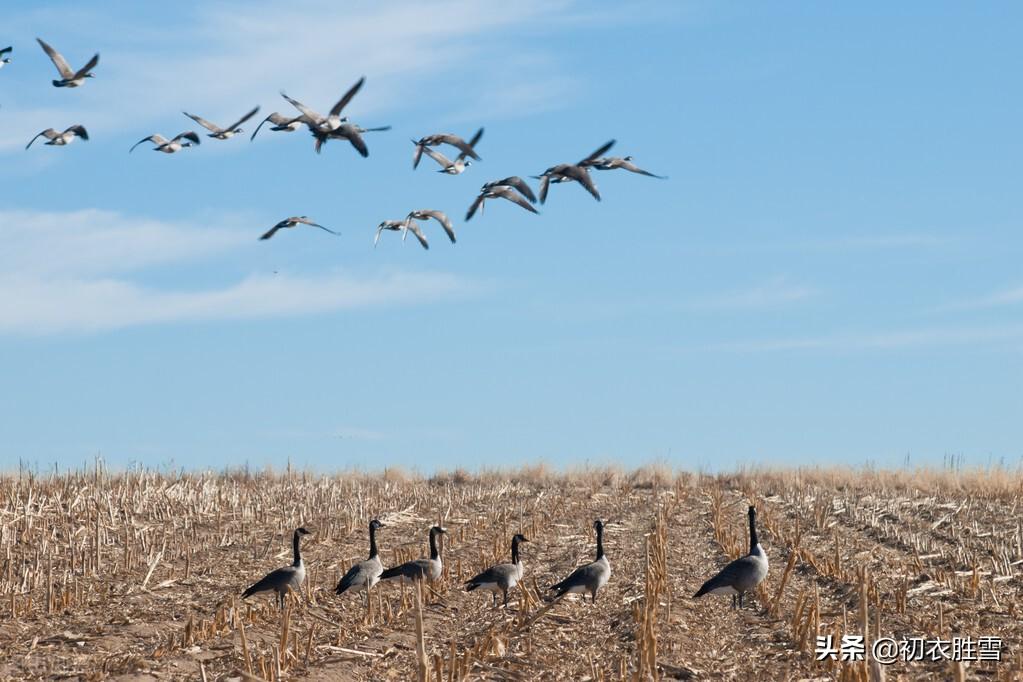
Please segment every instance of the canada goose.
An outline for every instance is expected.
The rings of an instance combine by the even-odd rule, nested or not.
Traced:
[[[611,574],[611,569],[609,561],[604,553],[602,542],[604,523],[599,518],[593,523],[597,534],[596,555],[595,561],[577,568],[564,580],[548,588],[557,592],[555,598],[571,593],[591,593],[591,601],[595,602],[597,591],[608,582]]]
[[[264,124],[268,122],[272,123],[270,131],[283,131],[290,132],[298,129],[303,123],[307,123],[307,119],[303,114],[295,117],[288,117],[277,112],[273,112],[262,121],[257,127],[250,138],[251,142]]]
[[[289,590],[299,590],[304,580],[305,574],[305,569],[300,552],[300,537],[311,533],[303,527],[299,527],[294,531],[293,540],[293,547],[294,559],[292,564],[274,570],[244,591],[242,595],[243,599],[257,593],[273,591],[277,592],[279,605],[283,609],[286,596]]]
[[[454,175],[461,174],[472,162],[466,159],[471,155],[465,151],[461,151],[454,161],[447,158],[444,154],[429,147],[421,147],[423,151],[441,166],[438,172]],[[467,144],[468,148],[471,152],[482,136],[484,128],[480,128],[477,132]],[[413,143],[417,145],[417,150],[420,146],[418,141],[412,140]],[[475,154],[471,154],[475,158],[479,159]]]
[[[437,545],[437,535],[447,533],[445,529],[439,526],[435,526],[430,529],[429,535],[430,549],[430,559],[422,558],[407,562],[383,571],[380,577],[381,580],[388,580],[398,578],[413,580],[418,580],[424,577],[431,581],[439,579],[442,572],[442,557]]]
[[[437,146],[441,144],[448,144],[456,147],[464,154],[476,160],[482,160],[475,151],[474,146],[482,136],[484,128],[480,128],[469,143],[460,137],[449,133],[424,136],[417,141],[413,140],[415,147],[413,158],[413,169],[417,168],[423,152],[428,147]]]
[[[324,117],[282,92],[280,94],[306,117],[306,122],[312,130],[320,130],[324,132],[336,129],[348,118],[341,117],[340,113],[362,87],[365,81],[365,77],[361,77],[335,104],[331,109],[328,116]]]
[[[322,146],[330,139],[347,139],[363,158],[368,157],[369,153],[367,145],[361,136],[361,133],[391,130],[391,125],[369,128],[364,128],[356,124],[343,122],[336,128],[326,131],[316,128],[310,128],[315,141],[314,148],[316,152],[320,153]]]
[[[497,186],[486,187],[481,191],[467,211],[465,220],[468,222],[478,210],[483,208],[486,200],[492,198],[504,198],[535,214],[540,213],[531,204],[526,197],[519,194],[512,186],[496,185]]]
[[[486,183],[481,188],[481,192],[488,189],[499,186],[508,186],[513,187],[529,200],[529,202],[535,204],[537,199],[528,183],[519,176],[512,176],[504,179]]]
[[[758,541],[755,522],[756,511],[754,506],[750,506],[748,512],[750,531],[750,550],[748,554],[729,563],[716,575],[704,583],[700,589],[693,596],[697,598],[705,594],[725,594],[732,595],[732,608],[736,608],[736,597],[738,597],[738,607],[742,609],[744,593],[755,589],[758,584],[764,580],[769,570],[768,558]]]
[[[211,132],[206,136],[221,140],[226,140],[238,133],[244,132],[240,126],[258,112],[260,107],[257,106],[242,117],[236,122],[226,128],[222,128],[200,117],[186,112],[182,112],[188,117]]]
[[[66,129],[61,133],[52,128],[47,128],[36,135],[26,146],[26,150],[40,137],[46,137],[48,141],[44,144],[55,146],[64,146],[70,144],[77,136],[87,141],[89,138],[87,131],[82,125],[76,124]]]
[[[380,223],[377,228],[376,235],[374,239],[374,248],[375,248],[383,231],[385,230],[392,231],[404,231],[406,228],[406,221],[392,220],[385,220]]]
[[[491,592],[493,597],[493,605],[497,605],[497,596],[499,592],[503,593],[504,605],[508,605],[508,593],[523,577],[523,567],[519,553],[519,542],[529,542],[523,534],[517,534],[512,538],[511,549],[512,562],[494,565],[465,583],[467,592],[478,589]]]
[[[370,549],[369,558],[352,566],[342,578],[337,585],[335,592],[340,595],[349,590],[364,591],[367,596],[367,606],[369,590],[379,581],[383,568],[379,555],[376,540],[376,530],[385,526],[378,519],[372,519],[369,525],[369,535]]]
[[[452,223],[446,214],[438,210],[426,209],[419,209],[413,211],[408,214],[407,218],[411,220],[427,220],[432,218],[439,222],[452,243],[456,243],[456,236],[454,232]]]
[[[0,68],[11,62],[11,59],[8,57],[6,55],[12,52],[13,48],[9,46],[0,50]]]
[[[281,229],[287,229],[295,227],[299,224],[304,224],[316,227],[335,235],[339,236],[341,234],[314,222],[306,216],[294,216],[282,220],[261,236],[259,240],[267,240],[274,236],[277,231]]]
[[[410,231],[415,236],[423,248],[427,250],[430,248],[426,237],[424,233],[417,222],[408,216],[403,222],[402,233],[403,231],[402,240],[404,242],[407,235]]]
[[[633,162],[633,156],[627,156],[625,157],[601,157],[595,158],[585,164],[588,166],[600,170],[611,170],[620,168],[635,173],[650,177],[661,179],[667,179],[667,176],[657,175],[637,167]]]
[[[605,153],[615,144],[615,140],[611,140],[577,163],[573,164],[559,164],[549,168],[536,178],[540,179],[539,198],[541,204],[545,203],[549,185],[553,181],[558,183],[562,179],[569,179],[578,181],[596,200],[600,201],[600,195],[586,167],[593,161]]]
[[[188,131],[179,134],[170,140],[168,140],[159,134],[155,134],[142,139],[130,148],[129,153],[142,143],[149,141],[156,145],[152,150],[169,154],[174,153],[184,148],[199,145],[200,143],[200,137],[193,131]],[[183,143],[182,140],[188,140]]]
[[[86,78],[95,77],[91,72],[99,62],[99,53],[95,54],[79,71],[72,71],[64,57],[53,48],[41,39],[37,38],[38,43],[49,57],[62,77],[51,82],[56,87],[66,87],[73,88],[81,86]]]

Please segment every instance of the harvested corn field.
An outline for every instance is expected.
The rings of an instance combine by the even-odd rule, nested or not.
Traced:
[[[12,475],[0,480],[0,678],[9,679],[609,680],[688,679],[879,679],[1019,679],[1023,672],[1021,475],[1004,472],[767,471],[715,477],[648,469],[627,473],[605,468],[557,475],[535,467],[514,473],[415,477],[393,471],[372,475],[105,473],[101,470],[58,476]],[[865,635],[867,651],[877,639],[1001,638],[1000,661],[896,660],[893,664],[817,659],[818,636]],[[362,593],[335,596],[334,587],[345,570],[368,555],[368,521],[374,517],[385,525],[376,534],[385,567],[426,554],[429,527],[443,525],[443,576],[423,589],[395,582],[377,584],[367,606]],[[771,571],[743,610],[733,610],[727,596],[690,597],[706,578],[747,550],[746,508],[756,505],[761,543],[769,555]],[[575,594],[550,603],[545,589],[593,557],[595,518],[606,521],[604,543],[613,573],[594,603]],[[300,594],[291,594],[282,613],[269,593],[240,600],[242,591],[273,568],[291,563],[291,533],[300,525],[311,531],[302,544],[306,575]],[[490,593],[466,593],[461,584],[489,565],[508,561],[510,538],[523,533],[524,580],[512,592],[508,608],[492,606]]]

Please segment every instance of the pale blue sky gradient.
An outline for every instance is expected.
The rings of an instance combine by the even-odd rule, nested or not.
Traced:
[[[399,465],[429,471],[439,468],[666,460],[681,467],[726,468],[740,464],[939,463],[952,452],[975,464],[1018,463],[1023,452],[1023,216],[1021,208],[1023,9],[1010,2],[966,7],[958,3],[610,3],[554,2],[321,3],[299,0],[287,11],[270,2],[150,4],[6,3],[0,11],[0,43],[15,45],[14,60],[0,75],[0,467],[80,463],[100,451],[109,463],[207,467],[293,463],[322,469]],[[288,113],[280,89],[323,112],[362,74],[368,82],[346,112],[364,126],[393,125],[393,131],[367,134],[369,159],[334,141],[317,157],[308,133],[259,133],[168,156],[129,146],[150,133],[174,134],[195,127],[181,109],[227,124],[253,105]],[[467,225],[461,219],[482,182],[580,159],[609,138],[665,182],[616,171],[597,173],[601,204],[574,185],[555,186],[539,217],[498,201]],[[444,130],[468,136],[482,124],[481,161],[457,178],[435,173],[428,159],[413,173],[409,138]],[[428,253],[390,233],[372,248],[375,225],[423,206],[445,210],[456,220],[457,246],[431,225]],[[75,92],[50,87],[55,71],[33,39],[38,34],[79,65],[99,50],[97,77]],[[85,123],[93,140],[66,148],[22,147],[39,129]],[[298,229],[259,243],[263,230],[292,214],[308,214],[344,236]]]

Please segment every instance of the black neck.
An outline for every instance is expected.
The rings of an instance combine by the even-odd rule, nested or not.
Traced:
[[[431,559],[438,559],[440,555],[437,545],[436,536],[437,535],[435,531],[431,530],[429,535],[430,547],[430,555]]]
[[[369,558],[372,559],[378,556],[378,550],[375,537],[376,527],[374,524],[371,524],[369,528],[370,548],[370,553]]]
[[[751,514],[749,518],[750,532],[750,554],[754,553],[758,544],[758,541],[755,523],[755,516]]]
[[[601,525],[596,528],[597,534],[597,544],[596,559],[599,560],[604,556],[604,550],[602,540],[603,530],[603,526]]]
[[[512,541],[511,549],[512,563],[517,565],[519,562],[519,541],[516,536]]]
[[[300,533],[296,530],[293,537],[293,544],[294,560],[293,565],[296,566],[300,565],[301,561],[300,546]]]

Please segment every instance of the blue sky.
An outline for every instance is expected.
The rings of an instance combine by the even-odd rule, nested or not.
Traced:
[[[292,463],[322,469],[399,465],[429,471],[439,468],[668,460],[679,467],[714,469],[744,464],[937,463],[953,452],[976,464],[1020,462],[1023,439],[1023,219],[1019,198],[1023,97],[1016,81],[1023,62],[1019,5],[936,3],[611,3],[551,2],[322,3],[297,0],[286,10],[271,2],[179,3],[172,14],[147,3],[4,3],[0,41],[16,48],[0,77],[0,466],[77,464],[101,453],[109,463],[193,467]],[[368,81],[346,112],[364,126],[393,125],[391,132],[367,134],[369,159],[334,141],[317,157],[307,132],[247,135],[169,156],[129,147],[145,135],[194,129],[182,109],[225,124],[259,103],[262,114],[290,111],[281,90],[324,112],[362,74]],[[466,225],[460,220],[482,182],[579,159],[608,139],[665,182],[617,171],[596,173],[600,204],[575,185],[555,186],[539,217],[498,201]],[[480,162],[458,177],[411,169],[411,138],[445,130],[467,136],[484,125]],[[457,246],[428,224],[429,252],[390,233],[372,247],[375,224],[421,207],[442,209],[456,219]],[[33,37],[42,36],[76,65],[101,52],[96,78],[75,91],[50,87],[55,72]],[[93,139],[62,148],[23,145],[42,128],[84,123]],[[298,228],[261,243],[256,238],[281,217],[307,213],[343,236]]]

